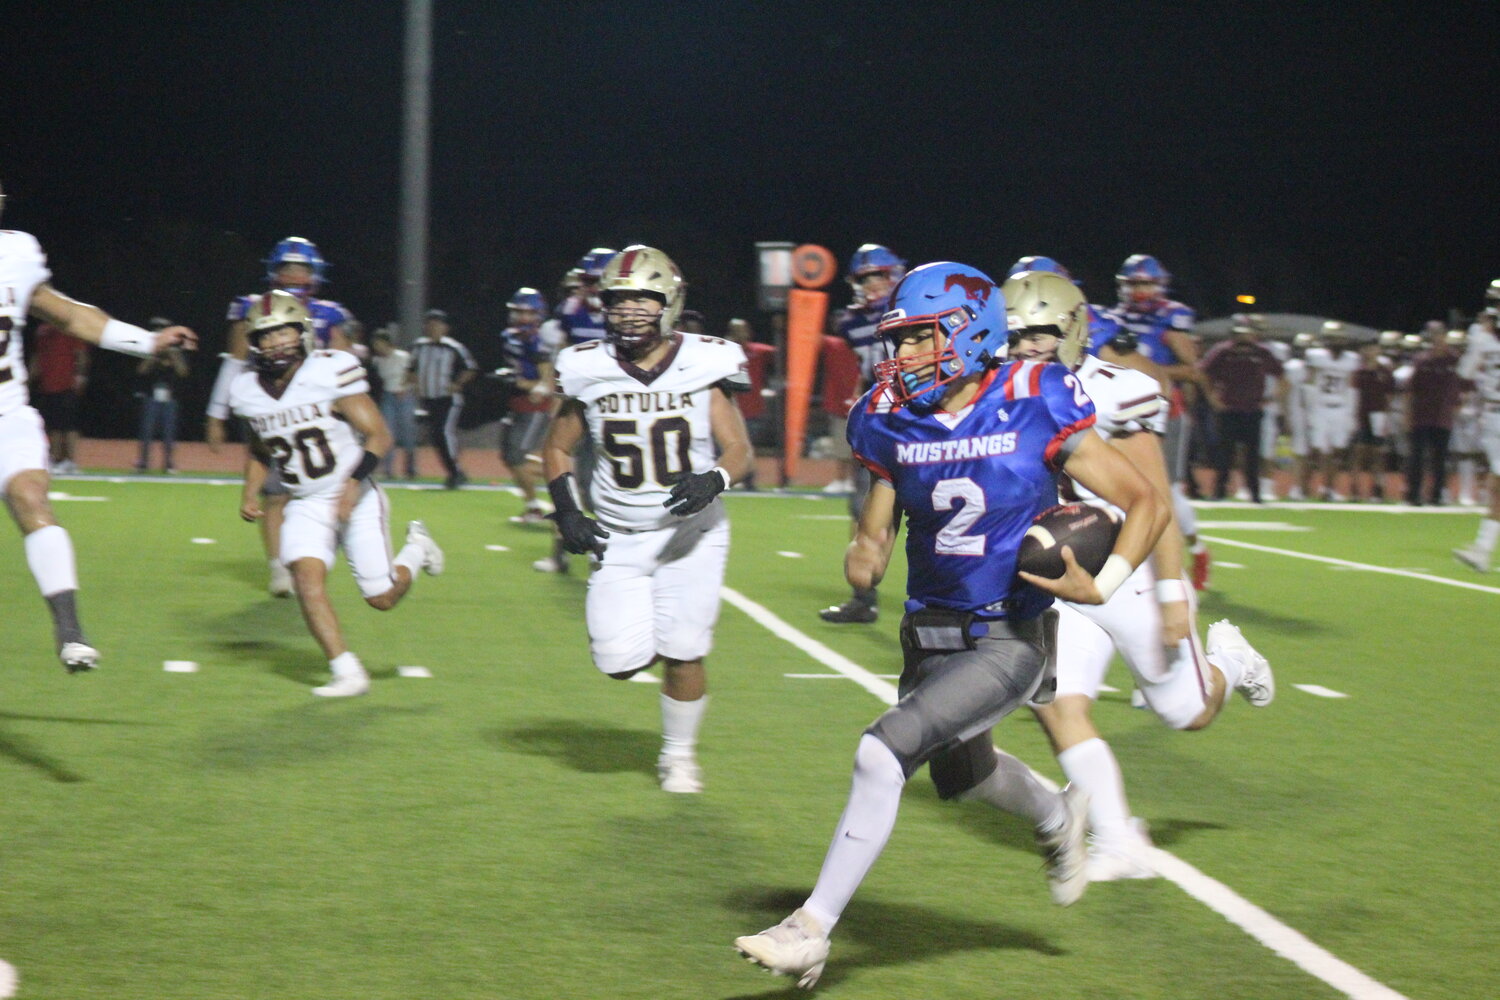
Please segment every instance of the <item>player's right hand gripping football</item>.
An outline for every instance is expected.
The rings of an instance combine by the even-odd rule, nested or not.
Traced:
[[[563,547],[570,553],[577,554],[593,553],[601,559],[605,551],[604,539],[609,537],[609,532],[597,522],[579,510],[560,510],[548,515],[557,526]]]

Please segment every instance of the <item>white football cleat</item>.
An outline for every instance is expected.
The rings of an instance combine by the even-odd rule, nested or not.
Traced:
[[[283,598],[292,596],[295,592],[295,585],[293,576],[289,568],[278,561],[270,561],[270,576],[268,586],[268,592],[272,597]]]
[[[1242,662],[1243,668],[1240,680],[1236,688],[1253,707],[1263,707],[1271,703],[1275,695],[1274,677],[1268,660],[1256,651],[1244,637],[1238,627],[1224,619],[1210,626],[1207,635],[1206,652],[1210,659],[1226,653],[1237,656]]]
[[[1089,882],[1087,836],[1089,794],[1082,788],[1071,783],[1061,791],[1066,815],[1063,823],[1057,830],[1050,833],[1037,832],[1036,841],[1043,854],[1052,897],[1058,905],[1067,906],[1081,898]]]
[[[678,755],[660,754],[657,763],[657,772],[660,785],[663,791],[676,794],[694,794],[701,793],[703,789],[701,768],[693,757]]]
[[[73,674],[97,669],[100,655],[97,649],[81,641],[70,641],[63,644],[59,651],[59,658],[68,673]]]
[[[1146,822],[1138,817],[1131,817],[1129,829],[1106,836],[1091,834],[1088,861],[1089,883],[1133,879],[1148,879],[1160,876],[1146,861],[1147,853],[1153,846],[1146,831]]]
[[[431,576],[441,575],[445,567],[445,557],[443,551],[437,544],[421,520],[411,520],[408,525],[405,543],[418,545],[423,551],[424,556],[422,567],[425,573]]]
[[[539,524],[547,522],[547,510],[540,505],[525,508],[521,514],[509,517],[509,522],[514,524],[525,525]]]
[[[356,672],[351,672],[335,676],[328,684],[312,689],[312,694],[319,697],[332,698],[355,697],[368,693],[371,683],[368,675],[362,668]]]
[[[1451,553],[1459,562],[1481,573],[1489,572],[1490,566],[1490,554],[1472,547],[1454,548]]]
[[[797,987],[806,990],[811,990],[821,976],[830,948],[829,939],[818,920],[804,908],[800,908],[778,924],[757,934],[739,937],[735,941],[735,947],[742,956],[775,974],[797,977]]]

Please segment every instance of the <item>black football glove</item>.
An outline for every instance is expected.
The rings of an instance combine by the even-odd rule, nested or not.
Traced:
[[[605,546],[602,540],[609,537],[608,531],[580,510],[560,510],[548,515],[557,526],[563,547],[569,552],[575,554],[583,554],[591,552],[602,559],[605,551]]]
[[[684,475],[672,488],[668,500],[662,504],[677,516],[687,516],[703,510],[727,485],[727,476],[718,467],[708,472]]]

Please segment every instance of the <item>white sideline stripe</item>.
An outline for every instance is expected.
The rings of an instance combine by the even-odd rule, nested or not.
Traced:
[[[1344,568],[1409,578],[1491,594],[1500,594],[1500,587],[1487,586],[1408,570],[1380,566],[1266,546],[1214,536],[1201,536],[1206,540],[1218,544],[1313,561]]]
[[[839,673],[826,674],[818,673],[784,673],[784,677],[791,679],[834,679],[845,680],[849,679],[846,675]],[[887,675],[873,675],[880,678],[892,680],[899,679],[899,675]]]
[[[1247,933],[1263,945],[1354,1000],[1404,1000],[1408,999],[1354,968],[1223,885],[1182,860],[1158,848],[1152,848],[1151,862],[1161,875]],[[896,687],[787,623],[768,609],[727,586],[721,588],[721,597],[759,624],[829,668],[847,676],[888,705],[898,700]]]
[[[1319,685],[1311,684],[1293,684],[1294,687],[1312,695],[1327,698],[1347,698],[1349,695]]]

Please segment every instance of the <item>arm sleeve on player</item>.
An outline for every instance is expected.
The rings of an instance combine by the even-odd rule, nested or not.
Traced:
[[[223,359],[211,393],[206,412],[207,417],[223,421],[228,418],[230,411],[231,386],[235,378],[248,368],[247,363],[226,354]]]

